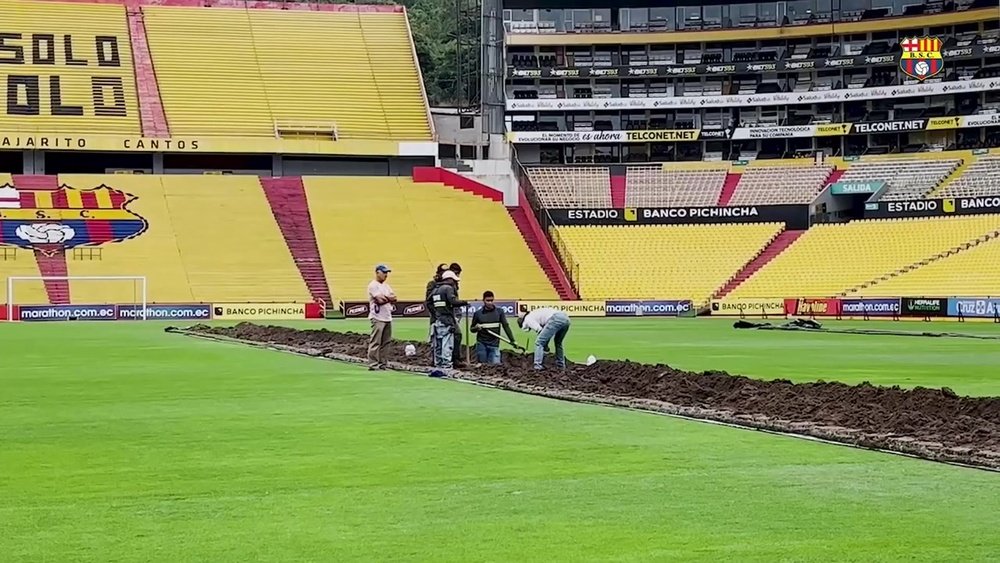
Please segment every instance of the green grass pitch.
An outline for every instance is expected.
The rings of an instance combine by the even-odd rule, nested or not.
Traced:
[[[0,561],[32,562],[471,561],[996,561],[1000,548],[1000,475],[894,456],[629,411],[560,402],[399,373],[371,373],[360,367],[165,334],[162,323],[1,324],[0,334]],[[666,362],[685,369],[721,369],[758,377],[951,387],[961,394],[1000,395],[1000,341],[738,332],[726,320],[577,319],[569,332],[568,355]],[[895,323],[898,328],[1000,332],[995,324]],[[398,337],[423,338],[425,322],[397,321]],[[301,326],[364,330],[365,322],[338,321]]]

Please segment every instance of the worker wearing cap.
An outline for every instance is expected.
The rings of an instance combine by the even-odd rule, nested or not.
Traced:
[[[570,320],[566,313],[553,308],[539,308],[529,312],[523,312],[518,319],[518,325],[526,331],[534,331],[539,333],[535,341],[534,358],[534,370],[542,370],[544,354],[551,339],[555,341],[555,349],[556,365],[561,369],[565,368],[565,359],[563,347],[563,343],[570,326]]]
[[[442,274],[446,271],[451,271],[457,276],[456,279],[461,276],[462,270],[461,266],[454,262],[449,265],[444,263],[438,265],[434,277],[427,283],[425,295],[425,307],[428,312],[430,323],[429,338],[433,361],[437,356],[436,347],[436,340],[434,330],[434,325],[437,313],[431,298],[434,291],[441,282]],[[455,336],[455,342],[453,346],[453,365],[458,366],[461,362],[461,332]],[[457,280],[455,286],[456,292],[459,290]]]
[[[368,284],[369,308],[369,317],[371,324],[371,332],[368,352],[369,370],[385,369],[385,354],[391,338],[392,311],[397,300],[396,296],[387,282],[388,275],[392,270],[384,264],[378,264],[375,269],[375,279]]]
[[[485,364],[501,364],[500,345],[500,334],[501,328],[505,331],[508,338],[508,342],[515,346],[515,339],[503,310],[495,305],[495,297],[493,291],[484,291],[483,296],[483,306],[473,314],[471,331],[477,334],[476,350],[477,362]]]
[[[455,314],[455,309],[469,304],[459,299],[457,287],[460,277],[450,269],[442,273],[441,281],[435,288],[431,295],[432,308],[434,312],[434,319],[435,350],[434,366],[438,368],[451,369],[455,364],[453,357],[456,339],[456,335],[460,335],[460,330]]]

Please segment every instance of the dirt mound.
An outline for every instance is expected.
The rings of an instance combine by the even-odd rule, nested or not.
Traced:
[[[1000,397],[960,397],[949,389],[881,387],[865,383],[853,386],[835,382],[793,383],[786,380],[763,381],[721,372],[694,373],[677,370],[667,365],[650,365],[624,361],[600,361],[590,366],[569,362],[566,370],[533,371],[531,355],[504,353],[502,366],[474,366],[462,373],[461,377],[504,388],[564,398],[630,406],[812,436],[917,455],[927,458],[1000,468]],[[303,330],[245,323],[230,327],[193,326],[191,332],[258,343],[291,347],[316,355],[343,355],[363,358],[367,352],[368,335],[317,330]],[[388,355],[390,361],[411,366],[430,367],[430,348],[426,342],[394,341]],[[408,358],[403,350],[407,343],[417,347],[417,355]]]

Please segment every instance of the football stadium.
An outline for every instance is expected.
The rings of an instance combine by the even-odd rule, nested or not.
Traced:
[[[5,0],[0,3],[0,75],[6,90],[0,137],[0,561],[740,561],[998,561],[1000,513],[1000,9],[994,0],[798,0],[719,3],[713,0],[375,0],[370,3],[233,0]]]

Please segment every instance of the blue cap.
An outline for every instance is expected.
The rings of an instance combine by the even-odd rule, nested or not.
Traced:
[[[387,273],[391,272],[391,270],[387,265],[383,264],[380,264],[376,266],[375,270],[376,272]]]

